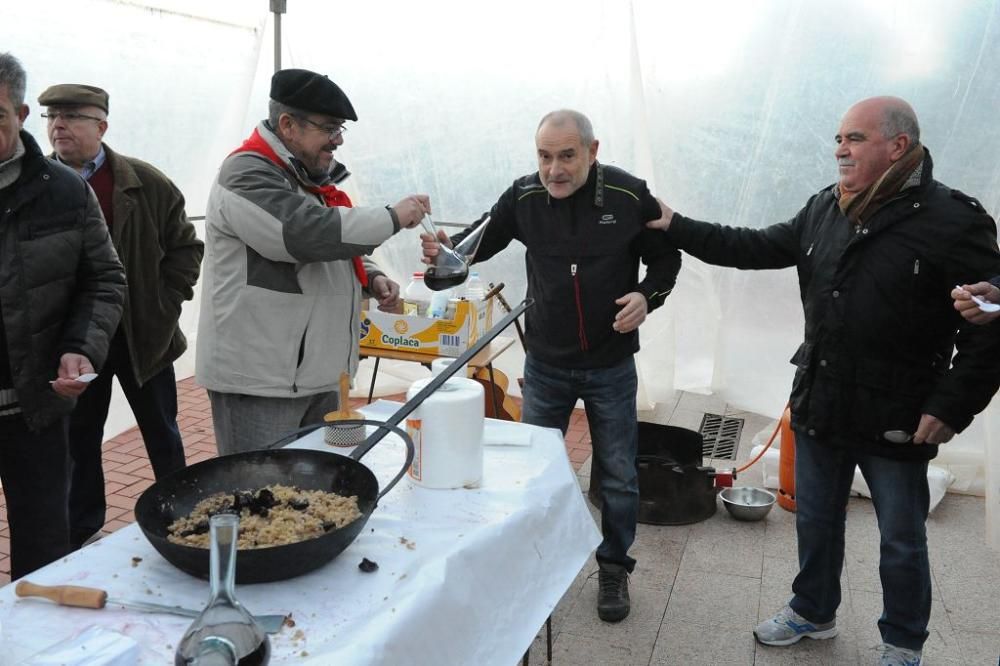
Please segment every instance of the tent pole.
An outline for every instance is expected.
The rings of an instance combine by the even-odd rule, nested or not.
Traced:
[[[270,9],[274,15],[274,68],[276,72],[281,69],[281,15],[286,12],[286,8],[287,0],[270,0]]]

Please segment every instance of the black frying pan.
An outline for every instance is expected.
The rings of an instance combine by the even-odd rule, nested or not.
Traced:
[[[271,484],[291,485],[307,490],[322,490],[348,496],[357,496],[361,516],[348,525],[298,543],[238,551],[236,581],[241,584],[277,581],[304,574],[325,564],[349,546],[363,528],[380,498],[398,482],[413,460],[413,442],[404,431],[377,421],[357,420],[338,423],[354,425],[370,424],[390,429],[402,438],[407,446],[406,460],[400,472],[380,494],[378,482],[371,470],[358,461],[370,448],[357,447],[350,457],[329,452],[300,449],[270,449],[246,452],[215,458],[192,465],[156,482],[141,495],[135,506],[135,518],[145,536],[159,553],[172,564],[189,574],[206,579],[209,573],[209,549],[176,544],[167,539],[167,527],[178,518],[188,515],[200,500],[217,493],[231,493],[237,490],[255,490]],[[316,424],[294,431],[299,435],[325,426]]]
[[[367,420],[341,421],[337,425],[375,425],[379,428],[347,456],[330,452],[299,449],[268,449],[223,456],[189,466],[157,481],[142,493],[134,509],[136,520],[145,536],[159,553],[173,565],[196,577],[209,578],[209,550],[169,542],[167,527],[178,518],[188,515],[200,500],[217,493],[231,493],[237,490],[255,490],[271,484],[293,485],[308,490],[321,490],[357,496],[361,516],[348,525],[302,542],[266,548],[239,550],[235,580],[241,584],[282,580],[304,574],[330,561],[350,545],[363,528],[380,498],[399,481],[411,464],[414,453],[412,440],[397,425],[532,304],[530,299],[522,302],[397,411],[386,423]],[[376,476],[359,460],[390,431],[400,436],[407,446],[406,459],[402,468],[380,494]],[[282,436],[272,447],[327,425],[322,423],[303,427]]]

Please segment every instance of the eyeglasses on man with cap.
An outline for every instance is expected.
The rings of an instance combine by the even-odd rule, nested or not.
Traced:
[[[328,134],[331,138],[335,138],[344,134],[347,130],[346,126],[342,125],[328,125],[317,123],[303,116],[296,116],[297,119],[302,121],[323,132]]]
[[[39,114],[50,123],[54,122],[61,118],[68,123],[80,122],[84,120],[91,120],[100,122],[105,119],[90,115],[74,111],[49,111]]]

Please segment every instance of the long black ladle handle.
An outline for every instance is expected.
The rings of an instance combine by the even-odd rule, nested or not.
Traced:
[[[352,419],[333,422],[322,422],[306,425],[285,433],[276,440],[267,445],[264,449],[276,449],[319,429],[329,427],[363,427],[367,425],[372,425],[383,431],[383,435],[388,434],[390,430],[400,437],[406,447],[406,454],[404,464],[397,474],[376,498],[376,504],[399,481],[409,468],[415,456],[415,450],[413,442],[408,433],[397,426],[380,421],[368,419]],[[353,452],[349,457],[355,460],[359,460],[361,456],[354,457]],[[330,452],[330,455],[343,455]]]
[[[408,434],[397,426],[423,402],[426,398],[463,367],[501,332],[509,326],[528,308],[534,304],[534,299],[526,299],[508,313],[500,322],[486,332],[470,348],[448,365],[417,394],[407,402],[385,422],[364,419],[339,421],[334,423],[339,426],[352,426],[375,425],[377,430],[353,450],[349,457],[358,461],[391,431],[399,435],[406,445],[407,451],[403,467],[378,496],[375,503],[398,482],[409,467],[414,457],[414,445]],[[300,427],[284,434],[264,448],[275,448],[323,427],[328,427],[335,424],[323,422]]]
[[[410,399],[384,423],[388,426],[393,427],[398,425],[411,413],[431,394],[462,368],[466,366],[472,358],[488,345],[496,336],[509,326],[526,310],[534,304],[534,299],[529,299],[524,300],[510,311],[502,320],[487,331],[470,347],[437,375],[419,392]],[[379,429],[358,445],[349,456],[358,461],[366,453],[389,432],[385,429]]]

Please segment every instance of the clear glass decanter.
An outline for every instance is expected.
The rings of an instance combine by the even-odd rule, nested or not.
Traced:
[[[270,656],[270,643],[265,633],[235,597],[235,574],[239,517],[234,514],[218,514],[210,518],[210,576],[211,596],[206,607],[190,626],[181,640],[175,655],[175,666],[209,666],[222,665],[255,666],[268,664]]]
[[[460,284],[465,281],[469,273],[469,266],[473,259],[478,248],[484,231],[491,219],[488,215],[484,220],[457,245],[452,249],[439,242],[438,253],[433,263],[424,272],[424,282],[428,288],[434,291],[444,290]],[[437,229],[429,215],[423,218],[422,223],[426,231],[438,240]]]

